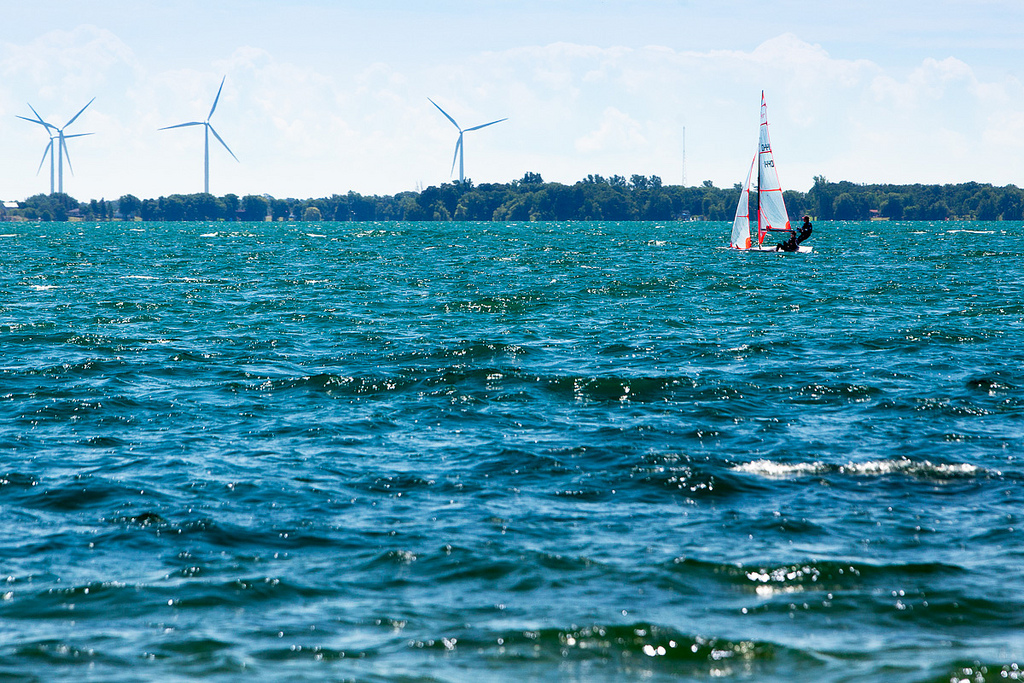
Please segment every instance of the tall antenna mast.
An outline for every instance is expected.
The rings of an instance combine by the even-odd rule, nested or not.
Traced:
[[[685,133],[686,129],[683,125],[682,132],[682,186],[685,187],[686,185],[686,138]]]

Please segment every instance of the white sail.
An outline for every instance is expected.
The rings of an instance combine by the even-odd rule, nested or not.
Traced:
[[[757,161],[756,155],[752,161],[748,175],[741,191],[734,219],[730,242],[730,247],[737,249],[748,249],[752,246],[749,226],[749,197],[754,168]]]
[[[760,114],[760,127],[758,157],[758,227],[757,242],[761,245],[768,231],[792,231],[783,197],[783,193],[775,165],[769,135],[765,100],[763,90]]]

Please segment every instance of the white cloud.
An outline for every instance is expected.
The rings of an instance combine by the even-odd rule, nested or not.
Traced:
[[[1012,72],[978,68],[971,57],[932,52],[898,65],[863,56],[881,54],[864,24],[865,50],[840,50],[801,39],[799,26],[744,44],[721,36],[714,49],[699,49],[682,43],[598,45],[556,39],[544,45],[524,44],[515,25],[495,26],[488,50],[461,49],[407,28],[401,48],[374,50],[372,38],[350,34],[363,52],[347,52],[348,33],[326,41],[324,26],[310,29],[317,47],[263,38],[249,25],[195,23],[193,36],[118,30],[85,24],[71,30],[47,31],[0,45],[0,138],[11,141],[0,169],[0,195],[19,198],[46,189],[49,179],[32,175],[48,137],[13,116],[30,113],[23,102],[32,101],[44,116],[66,120],[95,94],[97,100],[74,126],[97,135],[73,141],[76,177],[64,179],[70,193],[82,199],[131,193],[141,196],[197,191],[202,183],[202,133],[198,128],[159,132],[158,127],[206,118],[222,76],[228,76],[213,123],[242,162],[237,165],[225,151],[211,149],[211,190],[218,194],[266,192],[280,196],[316,196],[338,192],[389,193],[448,181],[456,130],[426,100],[430,96],[466,127],[507,116],[506,123],[466,135],[466,173],[477,182],[507,181],[533,170],[549,180],[573,182],[591,173],[661,175],[666,182],[678,183],[682,162],[682,128],[686,127],[687,181],[692,184],[709,178],[722,187],[741,181],[756,143],[759,91],[765,90],[783,185],[806,191],[815,175],[865,182],[1017,182],[1024,173],[1024,88]],[[188,55],[154,45],[191,45]],[[353,20],[344,30],[358,32],[365,22]]]
[[[594,153],[614,151],[635,151],[644,146],[647,142],[641,131],[641,125],[632,118],[614,107],[607,107],[604,112],[601,121],[596,129],[576,140],[575,146],[578,151],[585,153]]]

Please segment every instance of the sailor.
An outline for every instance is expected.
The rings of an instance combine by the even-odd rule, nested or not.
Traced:
[[[810,237],[813,231],[809,216],[805,215],[803,217],[803,223],[799,230],[799,234],[796,239],[796,244],[798,245]]]
[[[790,252],[794,252],[798,251],[798,236],[796,231],[789,230],[790,236],[786,241],[776,244],[776,251]]]

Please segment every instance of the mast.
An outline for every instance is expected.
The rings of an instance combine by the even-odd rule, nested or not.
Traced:
[[[761,153],[763,150],[759,141],[759,149],[756,156],[758,169],[757,188],[757,241],[758,245],[762,244],[766,233],[762,228],[762,205],[761,196],[763,165],[761,158]],[[762,90],[762,103],[764,98],[764,94]]]

